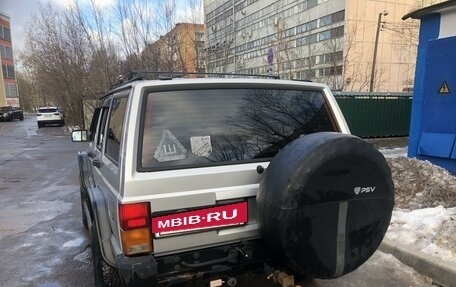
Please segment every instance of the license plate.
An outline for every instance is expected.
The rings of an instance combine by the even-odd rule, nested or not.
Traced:
[[[43,115],[46,117],[52,117],[52,115]]]
[[[248,207],[247,202],[242,202],[240,203],[230,204],[207,208],[185,212],[177,213],[169,215],[159,216],[152,218],[152,231],[157,237],[161,235],[172,234],[207,229],[224,227],[245,224],[248,220]]]

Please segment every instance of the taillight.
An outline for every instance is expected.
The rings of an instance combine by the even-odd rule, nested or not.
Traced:
[[[126,255],[133,255],[141,253],[149,253],[153,251],[152,245],[150,211],[150,205],[147,201],[146,203],[122,204],[119,205],[119,222],[121,229],[121,238],[123,250]]]
[[[41,116],[40,112],[39,114],[38,112],[37,116]]]
[[[61,115],[58,113],[54,113],[54,115]]]

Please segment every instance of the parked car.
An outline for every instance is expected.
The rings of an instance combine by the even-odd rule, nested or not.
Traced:
[[[327,278],[339,277],[356,269],[372,255],[381,242],[389,224],[394,201],[393,185],[389,168],[382,154],[368,143],[352,135],[329,88],[323,84],[273,79],[184,79],[144,80],[140,78],[122,84],[108,92],[94,112],[90,130],[72,131],[72,141],[91,141],[88,150],[78,153],[82,215],[82,222],[91,234],[95,283],[100,286],[164,286],[187,283],[205,282],[218,287],[224,282],[235,287],[236,275],[248,272],[282,273]]]
[[[56,107],[41,107],[38,109],[37,118],[37,124],[38,128],[40,128],[47,125],[57,125],[62,126],[65,124],[64,117],[63,113]]]
[[[7,106],[2,106],[4,107],[0,107],[0,121],[11,121],[15,119],[22,121],[24,120],[23,110],[17,107]]]

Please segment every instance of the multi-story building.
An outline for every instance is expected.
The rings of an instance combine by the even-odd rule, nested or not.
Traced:
[[[0,13],[0,60],[2,68],[0,76],[0,106],[10,105],[15,106],[19,106],[18,90],[17,88],[15,71],[13,54],[11,34],[10,18],[4,14]]]
[[[158,71],[163,71],[194,72],[204,72],[204,57],[203,53],[204,45],[204,26],[201,24],[185,23],[178,23],[173,29],[153,43],[147,46],[142,53],[142,59],[148,63],[143,63],[147,68]]]
[[[282,78],[319,81],[327,83],[332,89],[354,91],[401,91],[410,89],[413,85],[418,29],[418,23],[411,21],[404,22],[401,18],[409,11],[435,1],[418,0],[393,0],[389,1],[377,0],[204,0],[206,21],[207,53],[207,68],[209,72],[271,74],[278,75]]]

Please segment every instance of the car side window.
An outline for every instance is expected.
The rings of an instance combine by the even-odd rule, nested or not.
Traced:
[[[98,133],[97,144],[97,148],[101,151],[103,146],[104,140],[105,129],[107,120],[108,113],[109,109],[105,107],[106,108],[102,108],[100,112],[101,114],[101,121]]]
[[[99,121],[100,114],[101,108],[96,108],[94,111],[90,126],[89,131],[89,141],[94,141],[97,125]]]
[[[120,146],[122,137],[123,126],[126,108],[127,102],[127,97],[123,97],[119,98],[114,98],[112,102],[111,109],[106,137],[106,149],[105,153],[114,163],[118,163],[120,150]]]

